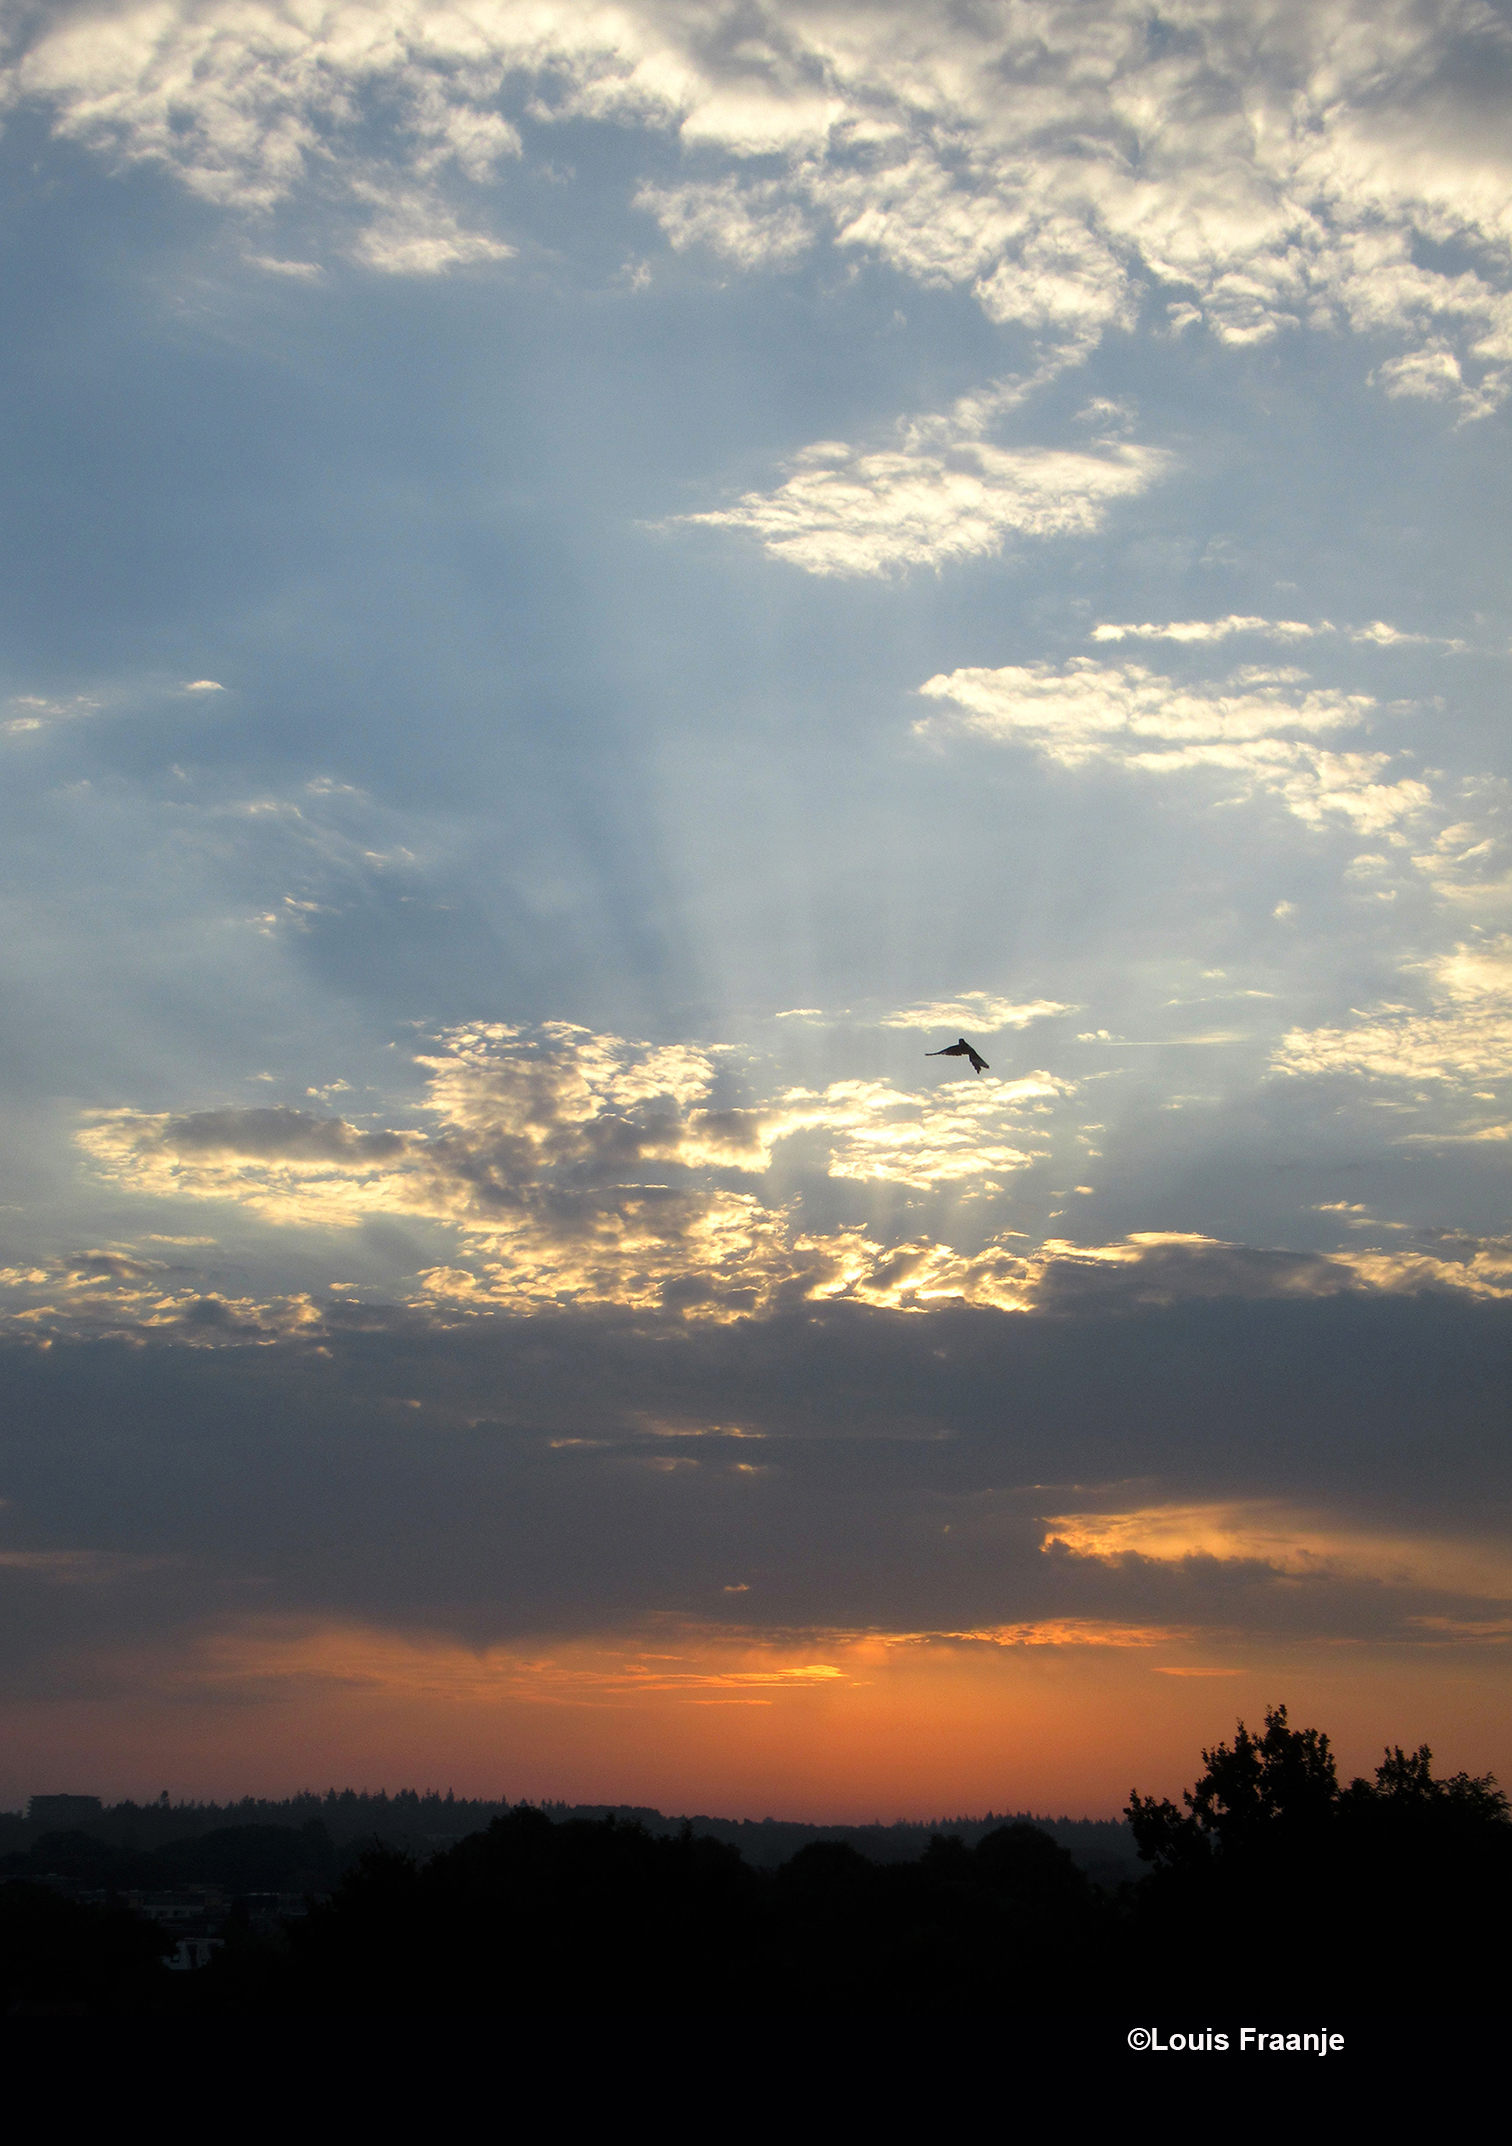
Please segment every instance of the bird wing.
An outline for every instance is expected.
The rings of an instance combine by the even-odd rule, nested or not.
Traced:
[[[975,1050],[968,1046],[965,1053],[969,1058],[974,1070],[978,1073],[990,1069],[987,1061],[978,1054]]]

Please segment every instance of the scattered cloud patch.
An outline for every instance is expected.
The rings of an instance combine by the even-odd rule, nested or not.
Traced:
[[[1463,914],[1493,916],[1512,908],[1512,840],[1508,839],[1506,785],[1492,779],[1468,786],[1483,793],[1475,802],[1481,808],[1475,817],[1456,821],[1441,829],[1426,848],[1412,857],[1413,867],[1424,876],[1436,898]]]
[[[878,1025],[887,1028],[929,1030],[952,1025],[972,1026],[979,1034],[988,1035],[1009,1029],[1022,1029],[1037,1020],[1077,1011],[1073,1005],[1041,999],[1028,1002],[1013,1002],[984,991],[970,991],[948,999],[917,1004],[882,1016]]]
[[[921,719],[914,728],[922,735],[959,735],[1030,746],[1046,760],[1070,768],[1103,762],[1145,775],[1168,775],[1200,769],[1220,770],[1247,789],[1276,795],[1297,817],[1319,827],[1333,814],[1364,832],[1376,832],[1422,811],[1431,800],[1427,785],[1409,776],[1385,783],[1389,753],[1335,753],[1310,742],[1314,735],[1361,725],[1375,706],[1370,697],[1327,689],[1297,692],[1295,674],[1241,672],[1224,687],[1184,686],[1135,664],[1113,669],[1078,657],[1059,670],[1047,665],[960,670],[931,678],[919,689],[924,696],[948,705],[949,713]]]
[[[243,256],[247,264],[266,274],[307,282],[318,282],[324,280],[325,271],[319,263],[296,259],[286,259],[263,254],[248,254]]]
[[[1512,938],[1505,936],[1460,946],[1429,964],[1429,1006],[1389,1005],[1364,1015],[1352,1026],[1288,1031],[1271,1061],[1276,1072],[1290,1076],[1344,1074],[1368,1080],[1437,1085],[1446,1090],[1468,1091],[1478,1084],[1512,1077]],[[1471,1129],[1473,1137],[1503,1138],[1501,1128]]]
[[[728,529],[755,537],[769,555],[816,575],[874,575],[996,554],[1011,536],[1040,539],[1091,533],[1101,527],[1112,505],[1145,491],[1163,473],[1169,458],[1160,450],[1120,442],[1098,450],[1007,447],[990,444],[983,433],[1032,383],[1001,382],[958,401],[949,413],[908,422],[897,448],[864,450],[836,441],[817,441],[793,460],[787,480],[773,492],[745,494],[733,507],[686,516],[686,525]]]
[[[731,174],[720,181],[667,188],[645,185],[635,197],[633,206],[654,215],[675,251],[703,245],[745,272],[792,267],[813,245],[815,232],[784,181],[749,182]]]
[[[17,695],[5,704],[17,712],[0,721],[0,733],[19,737],[42,731],[55,723],[82,719],[99,712],[104,703],[86,696],[77,696],[64,700],[35,695]]]
[[[465,229],[449,206],[428,194],[410,193],[392,197],[379,196],[376,213],[351,243],[352,256],[364,266],[388,275],[431,277],[468,264],[503,261],[513,257],[517,249],[481,231]]]
[[[1185,644],[1210,644],[1242,636],[1296,643],[1331,637],[1357,644],[1390,647],[1423,646],[1464,653],[1468,645],[1462,640],[1406,631],[1379,620],[1360,626],[1336,627],[1331,621],[1308,622],[1233,614],[1214,620],[1177,620],[1164,623],[1100,622],[1089,637],[1097,643],[1114,643],[1129,639],[1153,639]]]
[[[1180,1567],[1197,1560],[1259,1567],[1288,1579],[1350,1579],[1390,1586],[1453,1587],[1468,1594],[1505,1597],[1512,1589],[1512,1561],[1500,1548],[1419,1534],[1383,1534],[1339,1515],[1297,1509],[1276,1500],[1252,1502],[1152,1505],[1129,1510],[1078,1512],[1047,1518],[1044,1548],[1116,1566],[1135,1562]]]
[[[1148,1304],[1218,1296],[1332,1295],[1350,1290],[1443,1287],[1504,1294],[1509,1278],[1495,1248],[1317,1254],[1257,1250],[1198,1236],[1146,1232],[1094,1248],[1050,1240],[1036,1253],[1000,1235],[975,1253],[911,1236],[879,1237],[860,1225],[814,1232],[759,1186],[779,1145],[802,1139],[829,1179],[931,1190],[996,1191],[1045,1152],[1042,1114],[1075,1088],[1048,1074],[957,1083],[915,1094],[880,1081],[840,1081],[740,1106],[713,1105],[714,1061],[694,1046],[638,1045],[559,1023],[530,1033],[493,1024],[450,1030],[423,1063],[431,1075],[422,1128],[366,1130],[337,1117],[284,1108],[225,1109],[177,1116],[120,1110],[92,1114],[79,1139],[100,1175],[135,1195],[227,1201],[275,1225],[337,1231],[379,1214],[420,1219],[454,1230],[458,1257],[423,1274],[417,1300],[439,1317],[601,1304],[720,1320],[769,1314],[792,1302],[838,1300],[915,1312],[950,1301],[1045,1313],[1093,1299]],[[189,1270],[107,1250],[7,1276],[34,1328],[48,1306],[97,1323],[122,1319],[208,1341],[309,1329],[322,1315],[303,1297],[268,1308],[209,1299]],[[1479,991],[1484,980],[1473,963],[1446,971],[1452,989]]]

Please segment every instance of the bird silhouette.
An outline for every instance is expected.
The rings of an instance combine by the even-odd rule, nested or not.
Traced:
[[[938,1051],[926,1053],[927,1056],[964,1056],[968,1058],[976,1074],[989,1069],[988,1064],[964,1038],[960,1038],[954,1045],[948,1046]]]

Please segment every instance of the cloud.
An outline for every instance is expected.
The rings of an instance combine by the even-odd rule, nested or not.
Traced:
[[[1291,1076],[1345,1074],[1377,1081],[1439,1084],[1445,1089],[1462,1090],[1512,1075],[1512,938],[1503,936],[1460,946],[1428,965],[1430,1005],[1425,1009],[1392,1004],[1362,1017],[1353,1026],[1290,1030],[1283,1038],[1272,1061],[1275,1072]],[[1503,1129],[1493,1126],[1470,1130],[1469,1137],[1502,1139]]]
[[[7,705],[21,712],[0,722],[0,734],[22,736],[38,732],[55,722],[76,720],[98,713],[104,703],[82,695],[66,700],[53,699],[37,695],[19,695],[10,697]]]
[[[1508,1601],[1495,1599],[1506,1466],[1499,1411],[1512,1306],[1512,1263],[1462,1279],[1490,1243],[1438,1242],[1390,1265],[1152,1234],[1111,1243],[999,1253],[999,1307],[975,1267],[976,1293],[918,1303],[798,1290],[757,1318],[714,1319],[611,1303],[541,1309],[510,1302],[362,1303],[350,1292],[248,1318],[214,1299],[132,1318],[88,1288],[71,1326],[63,1311],[0,1336],[7,1476],[8,1691],[26,1674],[50,1703],[95,1673],[139,1705],[148,1644],[173,1657],[181,1696],[216,1688],[218,1664],[250,1703],[290,1675],[330,1690],[399,1690],[441,1673],[466,1708],[503,1673],[540,1698],[621,1700],[643,1675],[693,1696],[697,1677],[825,1666],[864,1682],[893,1664],[1021,1658],[1026,1649],[1175,1646],[1201,1635],[1208,1667],[1275,1638],[1429,1645],[1506,1620]]]
[[[1378,831],[1422,811],[1431,800],[1427,786],[1414,778],[1380,781],[1392,758],[1386,753],[1334,753],[1295,736],[1358,727],[1375,707],[1370,697],[1323,688],[1298,693],[1295,672],[1241,671],[1224,687],[1186,686],[1134,664],[1109,669],[1089,658],[1074,658],[1059,671],[1048,665],[964,669],[930,678],[919,690],[927,697],[950,704],[950,713],[922,719],[915,727],[921,735],[961,734],[1000,743],[1023,742],[1053,763],[1072,768],[1100,761],[1143,774],[1166,775],[1202,768],[1224,771],[1248,788],[1277,795],[1294,814],[1317,827],[1334,813],[1364,832]]]
[[[1427,1532],[1382,1534],[1332,1514],[1300,1510],[1279,1500],[1145,1506],[1128,1510],[1080,1512],[1046,1517],[1046,1548],[1057,1547],[1076,1557],[1114,1562],[1136,1558],[1176,1566],[1194,1559],[1254,1563],[1291,1578],[1342,1578],[1403,1586],[1453,1587],[1465,1595],[1512,1596],[1512,1552],[1502,1545],[1438,1538]]]
[[[0,1550],[0,1572],[19,1574],[66,1586],[100,1586],[140,1573],[151,1572],[168,1561],[162,1558],[129,1556],[118,1553],[79,1549],[50,1549],[46,1550]]]
[[[289,1108],[234,1108],[179,1115],[118,1109],[89,1113],[78,1140],[102,1180],[136,1196],[223,1202],[277,1228],[338,1232],[381,1216],[412,1219],[451,1233],[455,1251],[421,1274],[414,1301],[445,1317],[602,1305],[726,1320],[773,1314],[789,1303],[838,1301],[916,1311],[951,1302],[1051,1313],[1091,1299],[1143,1303],[1442,1287],[1500,1294],[1503,1284],[1494,1251],[1297,1254],[1147,1232],[1093,1248],[1051,1240],[1034,1252],[1010,1231],[968,1251],[900,1229],[804,1227],[790,1199],[764,1183],[780,1148],[795,1167],[836,1183],[989,1199],[1048,1153],[1047,1118],[1075,1085],[1052,1074],[947,1082],[919,1093],[871,1079],[789,1088],[756,1103],[719,1103],[713,1059],[693,1046],[635,1044],[560,1023],[529,1033],[495,1023],[451,1029],[421,1062],[429,1077],[420,1128],[363,1129],[340,1118]],[[327,1315],[304,1294],[266,1304],[222,1297],[191,1272],[125,1249],[10,1270],[15,1316],[31,1331],[134,1324],[206,1343],[316,1328]],[[1463,963],[1445,970],[1451,988],[1470,990],[1481,972]]]
[[[1152,284],[1171,323],[1244,346],[1306,323],[1405,344],[1375,370],[1385,392],[1455,398],[1464,417],[1494,408],[1512,377],[1506,245],[1509,153],[1484,84],[1505,82],[1508,36],[1497,16],[1461,0],[1383,7],[1360,0],[1275,8],[1262,22],[1227,4],[1187,15],[1173,37],[1111,0],[1073,10],[1043,3],[987,14],[863,4],[822,12],[781,0],[734,39],[716,7],[638,0],[609,4],[423,8],[417,0],[344,0],[311,14],[264,0],[133,0],[38,14],[21,27],[6,71],[5,96],[47,108],[58,131],[120,161],[161,162],[204,197],[245,212],[305,193],[361,204],[362,187],[476,189],[521,148],[506,102],[540,126],[566,120],[648,128],[676,137],[704,174],[636,192],[676,245],[707,242],[739,266],[767,268],[797,259],[813,229],[922,283],[969,289],[990,319],[1079,345],[1129,323]],[[458,259],[489,257],[414,240],[370,247],[372,266],[432,272]],[[1430,267],[1423,240],[1453,256]]]
[[[1499,1240],[1463,1240],[1445,1251],[1354,1249],[1325,1253],[1305,1253],[1227,1243],[1192,1233],[1136,1232],[1116,1244],[1086,1247],[1050,1240],[1027,1261],[1034,1279],[1028,1298],[1037,1311],[1056,1311],[1098,1303],[1129,1308],[1220,1300],[1259,1302],[1334,1298],[1361,1292],[1400,1294],[1447,1290],[1490,1299],[1512,1295],[1512,1273]]]
[[[746,493],[733,507],[683,517],[686,525],[728,529],[755,537],[769,555],[816,575],[872,575],[996,554],[1011,535],[1035,538],[1089,534],[1101,527],[1112,504],[1142,493],[1166,468],[1163,452],[1127,443],[1098,451],[997,447],[983,440],[979,398],[965,398],[948,417],[914,421],[897,449],[859,450],[841,442],[816,442],[795,458],[786,481],[772,493]]]
[[[819,1092],[800,1088],[784,1091],[768,1124],[767,1137],[773,1141],[805,1133],[822,1135],[828,1150],[826,1173],[833,1178],[900,1183],[922,1191],[948,1184],[978,1183],[985,1189],[1000,1189],[997,1179],[1027,1166],[1039,1149],[1040,1132],[1022,1116],[1024,1106],[1042,1105],[1074,1090],[1074,1083],[1039,1072],[1014,1081],[951,1082],[945,1089],[916,1095],[877,1081],[838,1081]]]
[[[1434,337],[1421,348],[1385,362],[1371,376],[1390,398],[1408,397],[1434,401],[1457,399],[1462,395],[1464,385],[1460,362],[1448,344],[1442,338]]]
[[[1512,851],[1506,831],[1506,784],[1495,778],[1482,778],[1464,786],[1481,809],[1475,817],[1456,821],[1441,829],[1425,849],[1412,857],[1413,866],[1425,876],[1436,898],[1463,912],[1504,912],[1512,902]]]
[[[1297,642],[1334,636],[1358,644],[1386,647],[1431,646],[1462,653],[1468,645],[1462,641],[1402,630],[1378,619],[1360,627],[1337,627],[1327,620],[1312,623],[1231,614],[1217,620],[1183,620],[1164,623],[1099,623],[1089,637],[1096,643],[1110,643],[1132,638],[1165,640],[1185,644],[1217,643],[1239,635],[1285,642]]]
[[[243,257],[249,266],[254,267],[267,274],[308,282],[323,281],[325,272],[319,263],[295,259],[288,259],[262,254],[247,254]]]
[[[1319,689],[1300,696],[1287,684],[1270,683],[1271,674],[1239,674],[1238,691],[1186,686],[1136,665],[1110,669],[1089,658],[1073,658],[1061,671],[1045,665],[966,669],[931,677],[919,690],[925,697],[953,704],[963,714],[926,720],[998,739],[1021,738],[1061,765],[1074,766],[1093,758],[1113,756],[1140,766],[1162,765],[1166,756],[1151,753],[1152,746],[1205,750],[1275,745],[1278,732],[1297,730],[1314,733],[1358,726],[1375,704],[1366,696]]]
[[[744,271],[789,268],[811,248],[816,234],[783,182],[751,183],[729,176],[720,181],[665,188],[644,185],[634,199],[634,206],[655,216],[676,252],[703,244]]]
[[[394,195],[380,189],[354,188],[357,198],[374,202],[379,209],[352,244],[353,257],[369,268],[391,275],[434,276],[465,264],[512,259],[517,249],[482,232],[464,229],[450,208],[430,194],[411,192]]]
[[[1023,1029],[1036,1020],[1077,1011],[1073,1005],[1046,1000],[1018,1003],[1006,1000],[984,991],[969,991],[949,999],[922,1003],[881,1016],[878,1025],[887,1028],[931,1030],[957,1024],[970,1025],[986,1036],[1007,1029]]]
[[[1512,1256],[1504,1239],[1447,1238],[1431,1247],[1304,1252],[1240,1245],[1191,1233],[1139,1232],[1100,1246],[1050,1239],[1035,1250],[1000,1235],[973,1253],[928,1239],[881,1239],[859,1225],[826,1232],[802,1232],[788,1211],[718,1187],[613,1186],[569,1195],[549,1185],[519,1192],[506,1213],[460,1223],[461,1262],[423,1270],[409,1306],[373,1311],[339,1293],[323,1304],[305,1293],[262,1301],[210,1293],[183,1268],[125,1259],[0,1270],[10,1334],[37,1339],[113,1335],[200,1348],[260,1346],[294,1338],[318,1346],[355,1322],[383,1326],[412,1312],[445,1325],[486,1316],[611,1308],[715,1322],[774,1318],[798,1305],[845,1305],[917,1314],[964,1306],[1047,1318],[1219,1301],[1257,1302],[1450,1292],[1488,1300],[1512,1298]],[[958,1110],[939,1122],[844,1125],[833,1100],[802,1116],[840,1134],[829,1162],[830,1175],[928,1184],[1020,1167],[1028,1155],[983,1147],[978,1113]],[[332,1224],[349,1219],[348,1209],[319,1209],[314,1178],[293,1215],[285,1184],[272,1198],[248,1171],[242,1193],[251,1208],[274,1221]],[[179,1188],[191,1197],[229,1197],[226,1182],[183,1177]],[[413,1185],[397,1193],[400,1213],[421,1211]],[[139,1191],[126,1168],[118,1181]],[[397,1211],[372,1201],[367,1213]]]
[[[1045,1150],[1036,1113],[1074,1088],[1046,1073],[910,1093],[883,1081],[836,1081],[822,1089],[790,1088],[756,1105],[716,1105],[713,1058],[689,1045],[639,1045],[558,1023],[531,1035],[497,1024],[453,1029],[427,1058],[426,1129],[363,1130],[340,1118],[293,1109],[240,1107],[178,1116],[119,1108],[90,1113],[79,1143],[103,1178],[138,1195],[229,1202],[274,1225],[339,1231],[381,1214],[421,1219],[459,1232],[462,1262],[434,1269],[422,1285],[426,1302],[518,1309],[574,1302],[677,1307],[703,1315],[729,1318],[769,1308],[791,1293],[920,1304],[942,1294],[1016,1298],[1019,1269],[993,1252],[969,1259],[939,1244],[878,1244],[861,1230],[805,1234],[784,1205],[740,1185],[769,1171],[777,1145],[802,1139],[821,1174],[837,1182],[993,1192]]]

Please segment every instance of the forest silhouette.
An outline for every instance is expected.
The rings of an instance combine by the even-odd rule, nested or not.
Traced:
[[[1180,1804],[1133,1793],[1126,1814],[1144,1868],[1138,1879],[1097,1884],[1059,1841],[1028,1821],[995,1826],[974,1842],[940,1831],[912,1861],[875,1861],[846,1839],[811,1841],[773,1871],[758,1869],[732,1844],[686,1825],[669,1834],[610,1816],[558,1819],[525,1804],[431,1855],[379,1842],[336,1844],[324,1824],[224,1828],[142,1852],[78,1833],[48,1836],[0,1863],[0,2010],[252,2015],[452,2015],[594,2003],[626,2007],[1008,2009],[1026,2015],[1120,2016],[1200,2002],[1207,2009],[1462,2017],[1504,2009],[1512,1990],[1504,1936],[1512,1903],[1512,1832],[1507,1799],[1491,1776],[1435,1778],[1429,1748],[1388,1750],[1373,1779],[1341,1784],[1327,1736],[1290,1727],[1284,1706],[1203,1755],[1204,1771]],[[211,1963],[192,1974],[168,1972],[171,1940],[122,1896],[163,1880],[225,1886],[231,1901]],[[275,1892],[295,1912],[270,1917],[265,1904]]]

